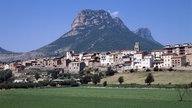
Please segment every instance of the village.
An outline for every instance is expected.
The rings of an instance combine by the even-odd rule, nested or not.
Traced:
[[[106,71],[108,67],[110,67],[114,70],[120,73],[123,72],[129,72],[134,69],[134,70],[141,71],[151,70],[156,67],[160,69],[170,69],[168,68],[179,70],[192,70],[192,44],[190,43],[171,45],[167,45],[161,50],[154,50],[150,52],[152,53],[145,52],[140,50],[140,47],[139,42],[136,42],[134,46],[134,50],[121,50],[105,52],[101,52],[89,53],[83,52],[78,54],[74,51],[70,51],[66,52],[66,56],[46,58],[42,58],[38,59],[30,60],[19,62],[12,62],[8,64],[2,63],[0,64],[0,68],[5,70],[10,69],[13,73],[15,77],[15,81],[13,82],[27,82],[27,78],[32,77],[29,75],[27,75],[27,70],[40,70],[41,72],[40,76],[42,77],[37,81],[42,81],[49,76],[48,75],[47,70],[58,70],[64,73],[66,73],[77,74],[85,69],[95,69],[101,71]]]

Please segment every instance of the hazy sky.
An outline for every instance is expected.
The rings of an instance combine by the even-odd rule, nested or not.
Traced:
[[[106,10],[110,12],[115,16],[120,17],[130,30],[134,31],[140,27],[146,27],[150,29],[154,38],[158,41],[164,45],[169,44],[184,43],[188,42],[192,43],[192,0],[0,0],[0,47],[11,51],[20,52],[24,52],[34,50],[43,46],[57,39],[66,32],[70,30],[70,26],[78,12],[83,9],[102,9]]]

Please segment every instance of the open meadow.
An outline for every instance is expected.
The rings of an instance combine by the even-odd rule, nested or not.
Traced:
[[[61,88],[31,89],[24,89],[6,90],[0,91],[0,108],[188,108],[192,106],[192,95],[187,95],[184,97],[184,101],[180,102],[179,99],[178,93],[176,90],[154,89],[136,89],[114,88],[85,88],[79,87],[77,88]]]

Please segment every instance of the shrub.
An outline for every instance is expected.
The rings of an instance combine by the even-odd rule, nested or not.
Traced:
[[[106,72],[106,76],[112,76],[117,72],[113,70],[112,71],[111,67],[108,67],[107,71]]]
[[[124,80],[123,76],[120,76],[118,79],[118,81],[121,85],[124,81]]]
[[[104,81],[103,83],[103,87],[106,87],[107,85],[107,81]]]
[[[167,70],[169,71],[173,71],[172,67],[171,67]]]
[[[163,71],[160,67],[159,71]]]
[[[88,84],[88,82],[91,82],[91,77],[93,76],[89,75],[86,75],[80,78],[80,82],[83,84]]]
[[[145,80],[145,83],[148,83],[148,85],[151,85],[152,82],[154,82],[154,78],[152,74],[150,72]]]
[[[147,67],[146,72],[150,72],[152,70],[148,68]]]
[[[154,69],[154,71],[158,71],[159,70],[157,65]]]
[[[98,74],[94,74],[92,78],[92,81],[95,85],[100,82],[100,78]]]
[[[57,84],[54,82],[52,82],[51,81],[50,86],[55,87],[56,87]]]
[[[133,73],[134,71],[134,69],[130,69],[130,73]]]

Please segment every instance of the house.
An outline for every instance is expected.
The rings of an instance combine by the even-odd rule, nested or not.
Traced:
[[[41,77],[45,77],[43,78],[48,77],[48,72],[42,72],[41,75]]]
[[[153,55],[154,60],[161,60],[162,58],[163,53],[164,55],[164,51],[162,50],[153,50],[152,52],[151,50],[151,55]]]
[[[142,58],[140,58],[142,56],[138,56],[140,57],[137,59],[134,60],[133,65],[135,69],[145,69],[153,67],[152,66],[153,60],[153,56],[151,55],[146,55]]]
[[[172,67],[180,67],[185,65],[186,61],[186,56],[185,55],[183,56],[179,55],[181,56],[174,56],[170,59],[172,59]]]
[[[153,65],[153,55],[147,55],[143,57],[145,58],[144,59],[142,63],[143,67],[147,68],[151,68]]]
[[[0,69],[4,69],[4,64],[2,63],[0,63]]]
[[[120,50],[119,52],[123,54],[123,56],[131,54],[134,54],[138,51],[132,50]]]
[[[9,65],[7,64],[4,65],[4,70],[6,70],[10,69]]]
[[[73,51],[67,51],[66,54],[66,58],[72,60],[73,58],[73,54],[75,54],[75,52]]]
[[[76,54],[74,51],[67,51],[66,54],[66,58],[71,60],[74,61],[79,61],[79,57],[83,55]]]
[[[84,53],[82,57],[81,56],[81,60],[91,60],[93,55],[93,54]]]
[[[21,62],[13,62],[9,64],[10,71],[11,70],[15,72],[19,72],[21,71],[26,67],[24,66],[23,66]]]
[[[191,67],[192,65],[192,53],[188,54],[186,56],[186,61]]]
[[[27,78],[18,78],[13,81],[15,83],[20,83],[27,82]]]
[[[73,61],[71,62],[70,62],[67,68],[67,72],[70,73],[77,73],[83,70],[85,67],[86,66],[84,62],[81,62]]]
[[[133,57],[134,57],[134,60],[139,59],[143,59],[146,54],[147,56],[147,52],[139,52],[135,53]]]
[[[96,60],[91,60],[88,62],[88,66],[94,68],[96,68],[100,66],[100,61]]]
[[[185,44],[180,44],[170,45],[166,45],[163,49],[166,54],[170,54],[174,53],[178,55],[185,55],[191,53],[192,53],[192,44],[190,43],[183,43]]]
[[[56,57],[54,58],[53,59],[53,66],[56,67],[61,67],[62,65],[62,57]]]
[[[163,54],[162,56],[163,62],[162,67],[167,68],[172,67],[172,58],[173,56],[177,56],[177,54],[173,53],[175,54],[171,53],[173,54]]]
[[[110,66],[115,64],[114,59],[114,55],[109,52],[103,52],[101,53],[100,54],[100,62],[101,66]]]

